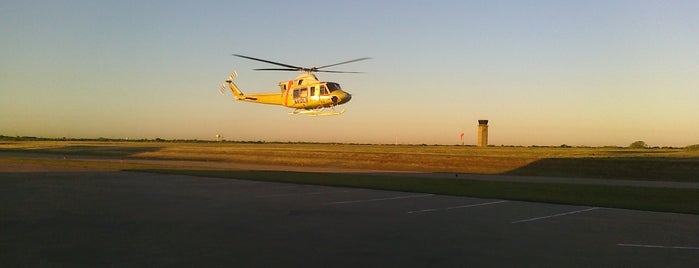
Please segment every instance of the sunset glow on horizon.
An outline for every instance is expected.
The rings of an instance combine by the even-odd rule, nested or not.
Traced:
[[[219,134],[226,140],[403,144],[461,144],[461,132],[465,144],[476,144],[478,119],[489,119],[489,145],[517,145],[626,146],[639,139],[651,146],[685,146],[699,143],[699,21],[697,1],[309,1],[186,2],[96,1],[7,1],[0,4],[0,60],[0,135],[80,138],[213,139]],[[296,78],[296,72],[258,72],[251,70],[275,66],[231,56],[241,54],[299,66],[321,66],[363,57],[373,58],[328,69],[364,72],[360,74],[317,73],[319,80],[336,82],[353,95],[350,102],[339,107],[347,112],[338,116],[316,117],[287,115],[291,108],[234,101],[229,91],[222,97],[217,88],[234,69],[239,73],[235,83],[246,93],[279,92],[278,82]]]

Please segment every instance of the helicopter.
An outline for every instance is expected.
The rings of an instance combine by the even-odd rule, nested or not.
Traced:
[[[358,72],[323,70],[322,69],[334,66],[370,59],[366,57],[318,67],[306,68],[242,55],[232,54],[234,56],[281,66],[286,68],[271,68],[253,69],[259,71],[300,71],[304,72],[292,80],[279,82],[280,93],[268,93],[244,94],[233,81],[237,76],[236,70],[229,76],[221,86],[221,94],[224,94],[227,83],[236,100],[262,104],[279,105],[294,109],[289,115],[303,114],[313,116],[340,115],[346,110],[336,111],[335,107],[350,101],[352,97],[350,93],[343,91],[338,83],[321,81],[312,73],[316,72],[337,73],[362,73]]]

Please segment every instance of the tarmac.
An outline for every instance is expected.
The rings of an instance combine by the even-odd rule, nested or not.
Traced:
[[[19,165],[0,169],[0,263],[4,267],[89,267],[102,266],[131,267],[135,266],[280,267],[495,267],[509,266],[564,267],[699,267],[699,215],[679,214],[462,197],[336,187],[318,186],[131,172],[102,172]],[[426,174],[432,176],[450,176],[455,174]]]

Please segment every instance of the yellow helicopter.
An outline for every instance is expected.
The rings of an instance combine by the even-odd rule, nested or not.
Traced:
[[[369,59],[368,57],[356,59],[318,67],[306,68],[235,54],[234,56],[281,66],[286,68],[273,68],[253,69],[263,71],[301,71],[305,72],[292,80],[280,82],[279,85],[281,93],[273,93],[244,94],[233,81],[237,76],[237,72],[234,71],[225,81],[221,86],[221,93],[223,94],[227,83],[233,94],[236,100],[263,104],[280,105],[295,109],[288,114],[304,114],[314,116],[337,115],[344,113],[344,109],[338,112],[334,107],[346,103],[351,100],[351,94],[342,90],[339,84],[334,82],[322,82],[312,73],[316,72],[339,73],[361,73],[359,72],[320,70],[325,68]],[[328,107],[330,111],[325,111]]]

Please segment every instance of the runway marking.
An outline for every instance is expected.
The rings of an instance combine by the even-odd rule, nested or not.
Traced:
[[[337,191],[321,191],[317,192],[297,193],[277,194],[255,196],[255,198],[266,198],[275,197],[294,196],[313,195],[318,195],[332,193],[345,193],[350,191],[348,190],[343,190],[339,191],[335,190]]]
[[[372,202],[378,201],[395,200],[399,199],[418,198],[432,196],[434,195],[432,194],[423,194],[421,195],[400,196],[396,197],[384,198],[371,199],[357,200],[342,201],[325,203],[326,205],[345,204],[355,203]]]
[[[498,204],[508,202],[507,200],[502,200],[500,201],[482,203],[467,205],[457,206],[444,208],[426,209],[406,212],[407,214],[420,213],[428,212],[441,211],[445,211],[455,209],[469,208],[474,207],[490,205]]]
[[[325,188],[330,188],[328,187],[317,186],[307,185],[286,185],[288,186],[284,186],[265,188],[268,190],[276,190],[295,189],[300,189],[304,187]]]
[[[597,207],[593,207],[591,208],[563,213],[552,215],[527,219],[510,222],[513,224],[518,223],[535,221],[545,219],[557,217],[570,215],[585,212],[595,210],[600,208]]]
[[[699,250],[699,247],[693,247],[675,246],[671,246],[653,245],[633,244],[626,244],[620,243],[622,244],[617,244],[617,246],[626,247],[631,247],[650,248],[669,249],[673,249],[692,250]]]

